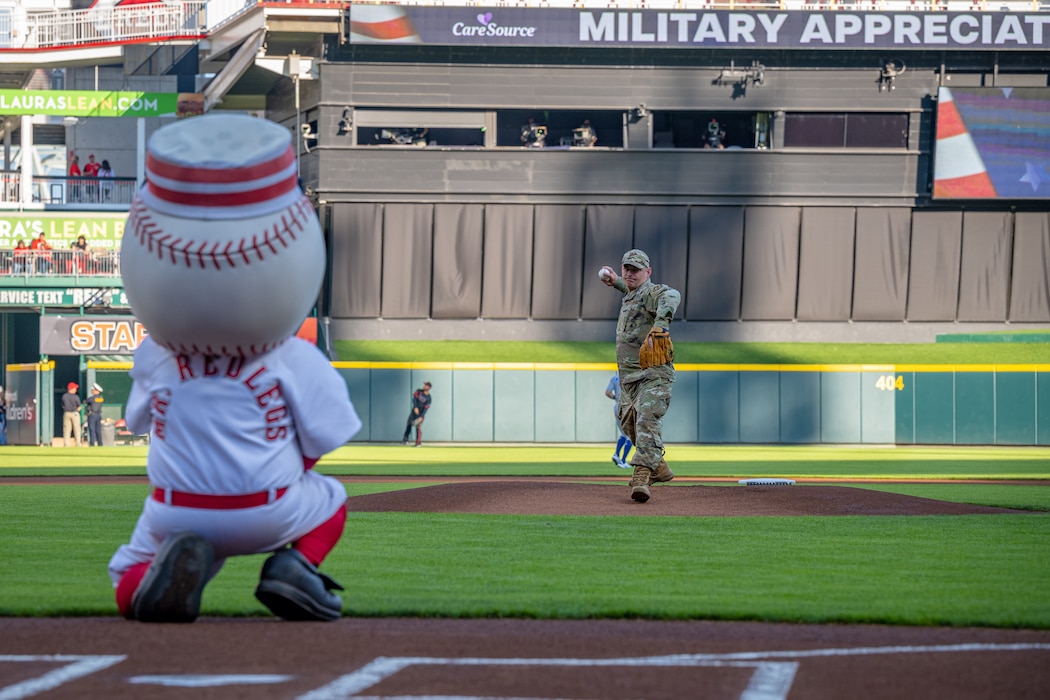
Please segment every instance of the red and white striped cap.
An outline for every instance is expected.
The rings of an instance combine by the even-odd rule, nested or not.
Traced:
[[[213,114],[184,119],[157,131],[150,140],[146,160],[146,183],[137,195],[148,208],[173,217],[208,220],[243,219],[265,216],[289,207],[301,197],[291,135],[288,129],[267,120],[239,114]]]

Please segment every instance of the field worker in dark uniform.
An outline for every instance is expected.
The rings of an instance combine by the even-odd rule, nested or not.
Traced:
[[[93,383],[90,396],[86,399],[85,403],[87,414],[87,427],[89,446],[102,446],[101,434],[102,406],[104,402],[102,387],[97,383]]]
[[[412,398],[412,408],[407,421],[403,439],[403,444],[409,444],[409,440],[412,428],[415,427],[416,431],[415,447],[419,447],[421,443],[421,426],[423,422],[425,414],[431,405],[431,399],[430,394],[431,386],[431,382],[424,382],[422,387],[414,392]]]
[[[654,284],[650,279],[652,271],[648,254],[633,248],[623,255],[620,277],[609,265],[602,268],[601,277],[605,284],[624,294],[617,326],[616,347],[621,389],[619,405],[621,426],[624,433],[635,444],[635,453],[631,460],[634,470],[629,486],[629,496],[642,504],[650,499],[650,483],[670,481],[674,475],[663,458],[662,419],[669,407],[675,374],[669,326],[681,299],[680,292],[666,285]]]

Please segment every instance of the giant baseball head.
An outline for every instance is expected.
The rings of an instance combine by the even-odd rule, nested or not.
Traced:
[[[155,341],[178,352],[226,355],[255,355],[275,347],[297,331],[318,297],[325,266],[323,235],[312,206],[299,187],[290,131],[274,123],[249,116],[231,114],[194,117],[161,128],[150,138],[146,164],[147,181],[131,204],[121,250],[121,271],[130,306]]]

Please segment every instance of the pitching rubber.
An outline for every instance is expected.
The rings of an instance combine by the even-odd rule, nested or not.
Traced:
[[[743,479],[738,481],[739,484],[748,486],[767,485],[786,486],[795,484],[795,480],[790,479],[770,478],[751,478],[749,479]]]

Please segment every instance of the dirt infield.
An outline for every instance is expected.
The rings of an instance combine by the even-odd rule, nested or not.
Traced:
[[[193,698],[199,700],[238,698],[448,698],[559,698],[564,700],[693,699],[767,700],[865,698],[1041,699],[1050,697],[1050,631],[992,629],[629,620],[481,620],[344,618],[334,623],[286,623],[273,618],[233,619],[203,618],[190,625],[148,625],[114,618],[50,619],[0,618],[0,698]],[[687,479],[656,487],[648,504],[631,502],[624,483],[585,483],[579,479],[505,479],[470,479],[350,498],[350,509],[357,512],[445,512],[598,515],[719,516],[762,515],[976,515],[1019,511],[949,503],[839,485],[753,486],[702,485]],[[418,479],[429,483],[451,481],[444,478]]]
[[[0,619],[0,698],[154,698],[158,699],[299,698],[556,698],[578,700],[627,700],[736,699],[756,700],[864,698],[868,700],[920,698],[1043,700],[1050,695],[1050,632],[978,629],[621,620],[563,621],[518,620],[344,619],[334,623],[288,623],[270,619],[234,620],[203,618],[191,625],[148,625],[116,619]]]
[[[693,516],[882,515],[968,515],[1025,512],[991,507],[969,505],[843,486],[818,485],[768,486],[700,486],[695,483],[675,480],[674,484],[659,484],[652,487],[652,498],[643,505],[631,500],[626,486],[619,484],[594,484],[536,480],[467,481],[354,497],[349,500],[350,510],[358,512],[409,512],[616,516]]]

